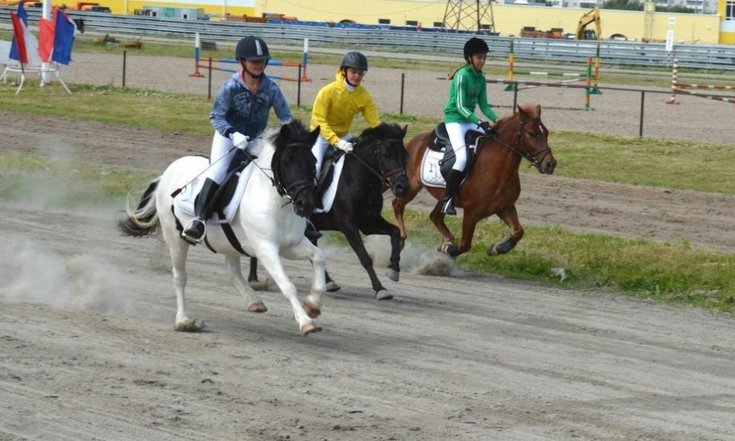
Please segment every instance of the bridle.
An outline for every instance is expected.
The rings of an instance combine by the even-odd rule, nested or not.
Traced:
[[[283,177],[281,174],[280,167],[272,167],[273,177],[269,178],[276,189],[279,195],[287,199],[291,204],[304,191],[312,191],[315,187],[315,180],[302,179],[285,185]],[[275,151],[273,163],[275,164],[280,163],[280,154],[281,152],[291,148],[298,148],[302,144],[292,143]],[[275,158],[277,154],[279,158]]]
[[[378,166],[378,170],[375,169],[358,155],[353,153],[351,156],[355,158],[372,173],[378,177],[385,186],[391,187],[392,183],[398,178],[402,176],[406,176],[406,172],[405,168],[397,167],[396,169],[387,171],[384,170],[382,161],[377,160]],[[362,143],[360,139],[357,139],[354,144],[356,146]],[[373,149],[373,154],[377,153],[377,149]],[[399,140],[394,140],[394,142],[402,142]]]
[[[545,154],[550,152],[551,150],[547,142],[547,146],[531,153],[526,152],[518,149],[522,142],[523,135],[528,135],[528,133],[525,129],[526,124],[533,122],[537,122],[541,130],[548,133],[548,130],[540,119],[541,118],[533,118],[531,119],[522,120],[519,125],[518,131],[514,137],[512,145],[507,144],[495,135],[483,135],[484,138],[494,137],[498,142],[519,157],[527,159],[533,167],[540,168],[541,159],[545,156]]]

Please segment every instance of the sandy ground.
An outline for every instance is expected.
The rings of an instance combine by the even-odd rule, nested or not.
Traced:
[[[194,316],[207,322],[208,333],[186,334],[173,332],[174,298],[166,260],[152,239],[123,238],[115,228],[122,206],[69,212],[50,209],[41,191],[35,191],[30,203],[19,205],[2,200],[0,299],[0,440],[441,440],[730,440],[735,436],[735,320],[730,316],[627,299],[604,292],[579,292],[498,278],[466,275],[432,250],[410,243],[403,254],[401,282],[380,278],[397,299],[380,303],[373,300],[367,277],[350,250],[327,247],[328,268],[344,288],[326,297],[320,333],[302,338],[285,299],[277,292],[264,293],[268,314],[250,315],[224,278],[222,259],[197,246],[190,254],[189,302]],[[528,225],[557,224],[569,229],[691,243],[734,252],[735,198],[731,196],[602,183],[527,174],[518,205],[521,221]],[[210,139],[56,118],[22,116],[1,110],[2,148],[85,161],[94,166],[114,166],[159,171],[180,155],[206,152]],[[732,110],[724,103],[696,100],[677,106],[662,106],[670,112],[686,111],[688,127],[704,125],[713,142],[732,143],[733,136],[707,115]],[[615,124],[595,122],[603,109],[593,112],[549,112],[543,117],[551,130],[597,127],[636,134],[623,121]],[[206,82],[149,70],[145,83],[152,87]],[[304,262],[287,262],[287,270],[302,293],[309,289],[309,265]],[[668,117],[649,121],[671,137],[683,139],[693,134]],[[368,242],[378,268],[387,265],[386,241]],[[638,108],[621,99],[621,104],[604,112],[622,117]],[[97,76],[114,79],[103,70],[114,65],[110,61],[97,65]],[[73,67],[63,74],[68,81],[79,82]],[[47,193],[62,192],[66,183],[61,182]],[[128,75],[139,76],[132,63]],[[382,72],[369,72],[373,82]]]

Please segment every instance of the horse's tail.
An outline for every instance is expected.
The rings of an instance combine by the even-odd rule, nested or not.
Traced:
[[[125,219],[119,221],[118,226],[125,235],[137,237],[145,236],[155,232],[159,223],[158,214],[156,208],[156,199],[155,197],[161,178],[160,176],[151,182],[143,194],[137,208],[133,209],[130,203],[130,199],[128,196],[128,205],[126,208],[127,215]]]

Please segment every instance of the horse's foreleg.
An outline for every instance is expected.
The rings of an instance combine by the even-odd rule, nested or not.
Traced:
[[[517,211],[514,205],[510,205],[509,207],[504,208],[497,213],[498,217],[503,220],[510,230],[510,236],[502,242],[494,244],[486,250],[489,256],[504,254],[512,250],[522,238],[524,234],[524,230],[518,219]]]
[[[405,207],[409,200],[410,199],[404,198],[394,198],[392,203],[394,214],[399,232],[399,246],[401,250],[404,248],[407,237],[407,233],[405,228],[404,215]]]
[[[399,228],[387,221],[381,216],[373,224],[366,228],[362,228],[362,232],[367,235],[385,235],[389,236],[391,243],[391,252],[389,265],[385,275],[395,282],[399,282],[400,270],[400,254],[401,250],[400,241],[400,233]]]
[[[299,325],[300,330],[303,335],[307,335],[321,330],[321,328],[315,325],[300,303],[297,294],[297,290],[295,286],[289,279],[286,274],[279,256],[278,248],[274,245],[269,244],[258,247],[257,254],[259,261],[268,272],[274,280],[283,294],[291,304],[294,316]],[[323,288],[323,274],[324,268],[322,259],[320,269],[322,286]],[[317,268],[319,265],[319,258],[317,254]],[[306,241],[305,238],[299,245],[303,245]],[[315,277],[317,277],[316,270],[315,268]]]
[[[434,208],[430,214],[430,219],[443,238],[443,242],[440,246],[439,251],[454,257],[459,254],[458,250],[455,244],[455,238],[444,222],[445,215],[441,211],[441,203],[438,201]]]
[[[369,275],[376,300],[387,300],[392,298],[392,295],[382,292],[386,290],[377,277],[373,268],[373,262],[364,246],[362,239],[357,229],[352,226],[344,227],[341,230],[352,248],[357,255],[360,262]]]
[[[239,256],[233,255],[228,255],[226,258],[226,272],[237,292],[245,299],[249,312],[261,313],[268,311],[261,299],[256,296],[254,291],[243,277],[241,269],[241,260]],[[252,258],[250,263],[253,264]],[[257,260],[254,264],[257,265]]]
[[[465,209],[464,213],[460,245],[457,250],[457,255],[463,254],[471,249],[475,229],[477,224],[481,218],[474,212],[470,209]]]

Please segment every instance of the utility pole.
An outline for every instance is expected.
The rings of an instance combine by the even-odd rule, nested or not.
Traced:
[[[445,30],[455,30],[474,31],[478,33],[485,31],[490,32],[495,32],[493,11],[492,10],[492,0],[448,0],[443,19],[443,23]]]

